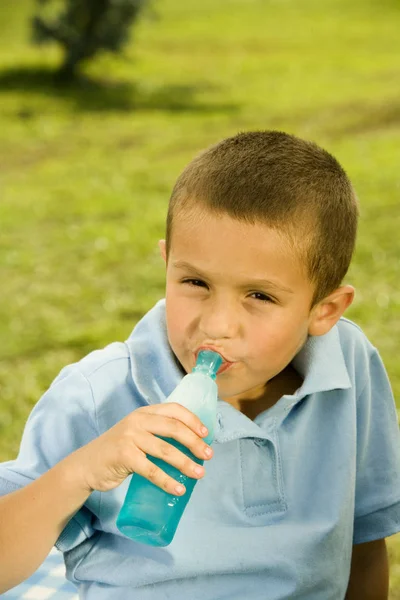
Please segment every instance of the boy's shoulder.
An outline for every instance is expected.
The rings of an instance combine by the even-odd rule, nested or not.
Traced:
[[[78,373],[86,379],[90,381],[101,377],[114,372],[125,372],[129,367],[129,352],[125,342],[114,342],[101,349],[96,349],[78,361],[70,364],[64,367],[54,381],[52,385],[57,383],[69,376]]]
[[[336,326],[338,332],[341,349],[346,365],[351,380],[359,385],[363,385],[373,376],[373,372],[384,369],[382,361],[378,350],[368,338],[361,327],[348,318],[341,317]]]
[[[77,362],[67,366],[59,373],[61,378],[69,373],[71,369],[77,370],[85,377],[91,380],[100,377],[104,374],[116,372],[129,372],[132,360],[139,354],[144,364],[149,354],[149,347],[153,352],[160,353],[165,342],[165,302],[163,298],[152,308],[139,319],[126,341],[116,341],[100,349],[94,350]]]
[[[46,400],[45,404],[46,408],[64,410],[64,406],[69,414],[83,414],[90,420],[98,434],[107,430],[132,411],[139,407],[141,403],[140,397],[135,391],[132,384],[130,358],[128,348],[124,342],[114,342],[101,349],[93,351],[78,361],[63,368],[41,400]]]
[[[165,310],[163,302],[159,302],[140,319],[125,342],[116,341],[101,349],[94,350],[78,361],[63,368],[50,386],[49,397],[59,397],[74,398],[75,402],[91,409],[101,424],[102,414],[104,418],[104,427],[110,427],[114,422],[140,406],[163,401],[177,384],[178,376],[174,371],[165,329]],[[114,401],[118,396],[118,402]]]
[[[339,335],[340,343],[343,350],[349,349],[357,353],[366,353],[370,355],[377,351],[375,347],[368,338],[361,327],[353,321],[345,317],[341,317],[336,325]]]

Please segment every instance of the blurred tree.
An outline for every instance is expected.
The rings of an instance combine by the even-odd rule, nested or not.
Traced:
[[[58,78],[62,81],[66,81],[76,78],[81,62],[93,57],[100,51],[118,52],[128,40],[131,25],[135,22],[141,10],[148,0],[36,0],[38,13],[32,18],[33,36],[34,42],[41,44],[57,41],[64,49],[64,60],[58,72]]]

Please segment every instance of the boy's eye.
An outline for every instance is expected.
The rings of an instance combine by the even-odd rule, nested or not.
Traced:
[[[267,295],[263,293],[259,292],[253,292],[252,295],[254,298],[262,302],[269,303],[273,303],[275,302],[274,299]]]
[[[197,279],[186,279],[181,282],[184,283],[189,284],[189,285],[197,287],[206,287],[206,283],[201,280]]]

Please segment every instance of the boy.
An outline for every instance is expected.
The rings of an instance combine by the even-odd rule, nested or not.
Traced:
[[[342,284],[354,248],[358,211],[355,194],[345,172],[331,155],[313,144],[280,132],[243,133],[217,144],[195,158],[182,173],[173,190],[168,211],[166,240],[159,243],[166,266],[166,296],[137,325],[126,344],[115,343],[64,369],[33,410],[26,425],[18,459],[0,465],[0,575],[0,592],[15,585],[35,571],[54,544],[64,553],[68,578],[79,587],[80,597],[87,600],[230,599],[385,599],[388,593],[388,567],[384,538],[400,530],[400,464],[398,426],[391,390],[379,355],[356,325],[341,317],[354,298],[354,288]],[[155,548],[134,542],[121,535],[114,525],[128,486],[130,473],[138,472],[175,496],[185,491],[146,457],[160,457],[199,481],[172,542],[167,548]],[[191,371],[200,348],[218,350],[225,360],[217,379],[219,397],[216,433],[212,451],[203,441],[206,434],[199,419],[180,405],[163,403],[185,373]],[[173,437],[207,462],[204,470],[157,436]]]

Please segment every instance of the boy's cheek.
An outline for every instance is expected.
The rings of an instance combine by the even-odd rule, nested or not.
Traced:
[[[190,340],[186,330],[182,321],[178,316],[170,313],[167,317],[167,326],[169,343],[174,353],[187,372],[190,372],[193,365],[191,365],[191,355]]]
[[[173,338],[177,341],[183,342],[194,336],[196,327],[196,316],[192,306],[187,302],[181,300],[178,301],[171,298],[167,304],[166,314],[168,331]]]

